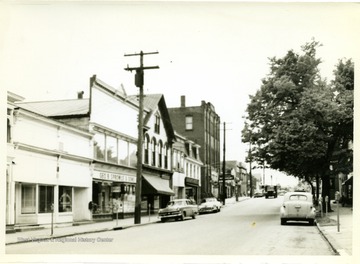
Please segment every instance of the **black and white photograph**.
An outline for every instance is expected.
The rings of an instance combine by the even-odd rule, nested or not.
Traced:
[[[356,173],[359,169],[356,153],[356,127],[355,86],[359,84],[355,69],[358,63],[360,47],[360,2],[293,2],[206,1],[99,1],[15,0],[0,2],[0,85],[3,110],[2,151],[1,203],[3,227],[1,263],[207,263],[211,264],[276,263],[293,264],[308,263],[355,263],[360,256],[359,216]]]

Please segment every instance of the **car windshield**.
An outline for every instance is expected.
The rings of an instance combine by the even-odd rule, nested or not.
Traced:
[[[183,201],[170,201],[167,206],[176,206],[183,205]]]
[[[303,195],[291,195],[289,198],[289,200],[293,200],[291,201],[295,200],[299,200],[306,201],[308,199],[307,196]]]
[[[202,203],[211,202],[217,201],[213,198],[206,198],[208,199],[204,199],[203,198]]]

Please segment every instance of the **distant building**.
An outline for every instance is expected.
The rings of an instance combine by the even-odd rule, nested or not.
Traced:
[[[173,145],[173,187],[175,194],[174,198],[188,198],[193,199],[197,202],[200,201],[201,189],[201,169],[203,164],[200,159],[200,145],[194,143],[193,141],[189,140],[175,132],[176,141]]]
[[[217,114],[213,105],[204,101],[202,101],[200,106],[186,106],[185,101],[185,96],[181,96],[181,106],[176,108],[170,108],[168,109],[173,126],[176,131],[188,139],[201,146],[199,155],[201,160],[204,164],[201,171],[201,198],[212,196],[218,196],[218,190],[219,186],[218,183],[220,164],[220,118]]]

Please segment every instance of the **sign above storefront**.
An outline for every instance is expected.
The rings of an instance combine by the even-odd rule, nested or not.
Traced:
[[[119,182],[136,183],[136,176],[124,175],[119,174],[115,173],[106,172],[100,171],[94,171],[93,174],[93,178],[96,179],[106,180],[110,181]]]

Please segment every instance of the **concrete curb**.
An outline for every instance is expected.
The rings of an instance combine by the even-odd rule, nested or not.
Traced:
[[[337,246],[335,246],[336,244],[335,240],[326,235],[326,231],[322,228],[321,227],[317,222],[316,225],[319,231],[323,238],[327,241],[331,248],[334,252],[335,254],[340,256],[341,255],[337,249]]]

